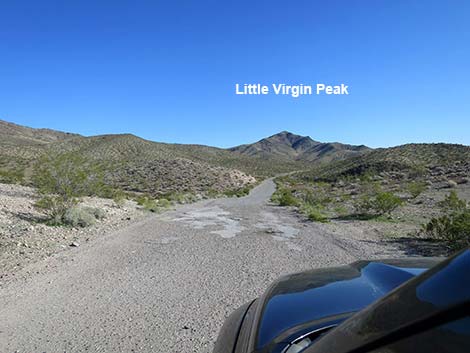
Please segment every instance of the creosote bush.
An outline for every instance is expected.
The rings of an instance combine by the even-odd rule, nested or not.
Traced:
[[[447,213],[461,212],[467,209],[467,203],[466,201],[459,198],[455,190],[452,190],[444,199],[444,200],[438,203],[439,208],[440,207],[442,212]]]
[[[441,210],[441,215],[432,219],[422,227],[422,233],[432,238],[446,241],[452,249],[459,249],[470,246],[470,209],[466,201],[459,198],[455,191],[451,191],[444,200],[438,203]]]
[[[410,194],[412,199],[415,199],[425,191],[427,186],[426,187],[426,183],[422,182],[410,182],[407,186],[407,190],[409,194]]]
[[[309,205],[307,205],[301,208],[301,212],[306,215],[308,219],[312,221],[325,223],[329,222],[329,218],[322,212],[321,207],[317,207]]]
[[[292,191],[288,189],[282,189],[275,193],[274,193],[271,199],[272,201],[277,203],[281,206],[298,206],[300,201],[296,199],[292,193]]]
[[[69,223],[65,218],[66,211],[78,204],[80,198],[84,196],[90,196],[98,194],[104,189],[102,172],[98,169],[90,164],[83,158],[75,153],[63,153],[63,154],[51,156],[45,156],[35,165],[33,177],[33,182],[42,198],[36,202],[35,206],[43,210],[48,217],[49,223],[58,224]]]
[[[365,214],[371,214],[376,216],[385,215],[390,216],[393,211],[404,203],[401,198],[390,192],[385,192],[381,191],[371,195],[366,194],[361,197],[356,204],[355,207],[358,213]]]

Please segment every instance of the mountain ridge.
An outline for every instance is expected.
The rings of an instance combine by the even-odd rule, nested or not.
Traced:
[[[34,166],[42,155],[51,156],[62,153],[76,153],[86,160],[104,167],[109,184],[128,191],[159,195],[169,192],[206,192],[230,190],[241,188],[254,183],[256,178],[261,179],[287,173],[305,171],[305,177],[334,178],[339,175],[352,175],[368,169],[407,169],[414,164],[425,165],[433,165],[432,161],[442,165],[452,156],[452,160],[470,160],[470,147],[447,144],[414,144],[378,149],[371,149],[363,145],[351,145],[334,142],[323,143],[315,140],[308,136],[302,136],[286,131],[275,134],[251,144],[245,144],[227,149],[195,144],[178,144],[154,142],[131,134],[108,134],[93,136],[86,136],[47,129],[35,129],[0,120],[0,182],[18,182],[30,184]],[[459,167],[456,171],[466,170]]]
[[[342,159],[372,150],[364,145],[351,145],[334,142],[321,142],[314,140],[309,136],[298,135],[287,131],[283,131],[275,134],[251,144],[245,144],[229,148],[230,151],[243,155],[266,157],[271,157],[276,156],[282,158],[291,158],[297,161],[304,162],[329,161]]]

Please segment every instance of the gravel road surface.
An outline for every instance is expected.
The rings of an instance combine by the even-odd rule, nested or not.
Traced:
[[[396,257],[402,254],[394,247],[362,234],[341,235],[336,226],[305,222],[288,209],[270,205],[268,201],[275,188],[273,180],[267,180],[254,189],[248,197],[203,201],[148,218],[118,231],[25,268],[22,276],[0,289],[0,352],[211,352],[218,331],[226,316],[239,305],[261,294],[269,283],[280,275],[312,268],[344,264],[360,259],[379,257]]]

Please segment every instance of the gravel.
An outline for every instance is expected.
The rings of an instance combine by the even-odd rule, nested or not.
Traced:
[[[147,218],[95,238],[76,247],[27,266],[16,275],[15,279],[0,288],[0,352],[210,352],[222,323],[229,313],[243,303],[260,295],[270,283],[280,275],[312,268],[345,264],[360,259],[392,257],[402,257],[403,253],[395,244],[385,241],[376,231],[364,232],[357,228],[349,234],[348,224],[320,224],[303,221],[292,210],[271,205],[267,202],[275,187],[271,180],[267,180],[254,189],[248,197],[202,201],[195,204],[181,206],[174,210]]]
[[[33,188],[16,185],[0,183],[0,289],[3,283],[15,277],[18,271],[28,265],[58,253],[72,246],[90,241],[101,235],[121,228],[147,216],[148,214],[139,210],[135,202],[127,200],[122,207],[118,207],[112,200],[96,198],[85,198],[81,206],[99,209],[104,214],[104,218],[96,221],[93,226],[82,228],[51,226],[44,224],[44,216],[34,208],[34,204],[38,198]]]

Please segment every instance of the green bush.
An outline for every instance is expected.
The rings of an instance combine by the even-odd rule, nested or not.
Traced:
[[[149,198],[146,196],[138,196],[136,199],[137,205],[142,206],[147,202]]]
[[[330,221],[329,220],[328,217],[322,213],[320,209],[313,207],[307,207],[304,209],[304,213],[307,215],[308,219],[312,221],[325,223]]]
[[[470,210],[465,210],[465,211],[447,215],[445,215],[431,219],[427,224],[423,226],[423,233],[435,239],[447,241],[452,248],[459,249],[470,246]]]
[[[143,201],[142,206],[145,210],[152,212],[157,212],[159,209],[157,202],[153,199],[147,199]]]
[[[159,200],[166,200],[170,202],[170,205],[167,207],[171,206],[171,202],[174,202],[178,204],[186,204],[194,202],[198,199],[197,198],[193,193],[187,192],[186,193],[182,192],[174,192],[172,193],[168,193],[163,195],[162,194],[163,198]]]
[[[172,205],[171,201],[168,200],[164,198],[160,199],[159,199],[157,203],[159,207],[164,208],[170,208]]]
[[[21,170],[0,170],[0,182],[8,184],[17,184],[23,182],[24,176],[24,172]]]
[[[162,211],[167,208],[171,207],[172,205],[171,201],[168,200],[163,198],[164,199],[158,199],[160,200],[150,198],[146,196],[140,196],[137,200],[138,205],[142,206],[143,209],[152,212],[158,212]]]
[[[283,189],[276,193],[272,199],[273,201],[278,203],[281,206],[297,206],[299,205],[299,201],[294,197],[291,190],[285,189]]]
[[[410,195],[411,195],[412,199],[416,199],[420,194],[426,190],[426,183],[422,182],[412,182],[407,185],[407,190]]]
[[[100,220],[105,218],[106,214],[105,211],[99,208],[85,206],[80,207],[83,209],[87,212],[93,215],[96,219]]]
[[[470,210],[465,200],[460,199],[455,191],[451,191],[438,205],[441,209],[442,215],[431,219],[427,224],[423,225],[422,230],[423,233],[428,236],[435,239],[447,241],[452,248],[458,249],[466,247],[470,245]]]
[[[246,196],[248,195],[250,191],[250,187],[242,187],[244,188],[232,189],[224,191],[224,195],[228,197],[241,197]]]
[[[95,224],[96,220],[104,218],[104,213],[101,209],[89,207],[74,206],[66,210],[60,223],[76,227],[86,227]]]
[[[362,194],[355,202],[354,207],[356,211],[356,213],[361,214],[368,214],[372,212],[373,207],[373,203],[372,198],[371,196],[367,194]]]
[[[37,201],[34,205],[37,208],[45,212],[48,218],[46,223],[53,225],[58,225],[63,224],[63,219],[66,211],[72,207],[78,202],[76,199],[68,201],[66,204],[60,197],[56,196],[45,195]]]
[[[37,207],[45,211],[50,220],[56,222],[64,217],[66,211],[78,203],[78,199],[83,196],[90,196],[99,193],[103,188],[103,177],[101,172],[86,162],[84,158],[74,153],[65,153],[60,155],[50,156],[45,156],[34,166],[33,182],[42,198],[36,204]]]
[[[78,207],[73,207],[65,211],[62,221],[62,223],[75,227],[86,227],[94,224],[96,220],[93,214],[90,213],[86,210],[82,208]]]
[[[379,192],[376,196],[373,202],[373,207],[376,212],[380,215],[384,215],[385,214],[389,215],[397,208],[403,204],[401,198],[390,192]]]
[[[382,191],[372,195],[363,195],[356,203],[355,207],[358,213],[363,214],[372,214],[377,216],[384,215],[389,215],[398,207],[404,203],[399,197],[394,194],[390,192],[382,192]]]
[[[456,192],[456,191],[453,190],[446,196],[444,200],[438,203],[438,205],[441,209],[442,211],[446,213],[459,212],[465,210],[467,207],[467,203],[466,201],[459,198]]]
[[[305,204],[313,206],[318,206],[316,205],[325,206],[333,201],[330,195],[322,189],[319,190],[313,191],[309,190],[302,194],[302,200]]]

